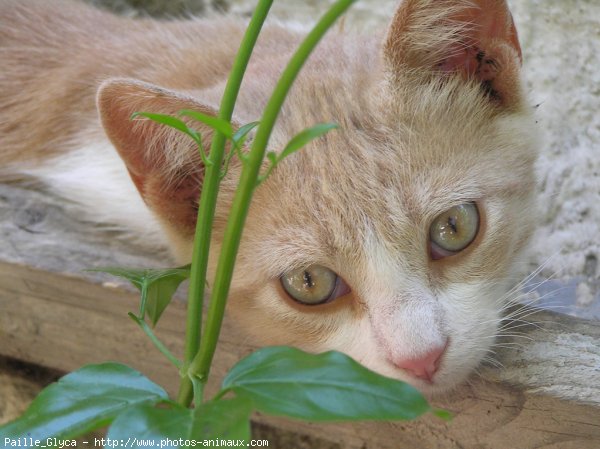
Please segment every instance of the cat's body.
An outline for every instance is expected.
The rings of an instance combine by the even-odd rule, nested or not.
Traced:
[[[405,0],[385,36],[353,36],[333,31],[318,48],[293,88],[270,142],[270,149],[280,150],[297,131],[319,122],[337,122],[341,127],[282,162],[257,190],[240,251],[229,306],[231,315],[263,344],[293,344],[312,351],[340,349],[376,371],[410,381],[428,392],[444,391],[462,381],[480,363],[494,342],[511,279],[511,269],[532,230],[533,165],[536,154],[530,109],[522,97],[519,79],[520,49],[505,1],[483,0],[476,6],[464,1]],[[52,190],[85,206],[92,220],[116,223],[157,242],[170,241],[179,262],[189,262],[201,165],[193,145],[179,135],[144,120],[128,120],[133,111],[170,113],[193,108],[212,114],[218,106],[224,83],[245,26],[240,20],[224,18],[163,23],[125,19],[69,2],[0,0],[0,177],[36,177]],[[239,125],[258,119],[279,73],[302,36],[279,25],[267,25],[249,67],[234,118]],[[214,240],[216,254],[239,168],[234,162],[220,194]],[[459,249],[440,248],[433,233],[456,236]],[[470,219],[472,234],[464,248],[460,241]],[[315,296],[324,283],[324,297]]]

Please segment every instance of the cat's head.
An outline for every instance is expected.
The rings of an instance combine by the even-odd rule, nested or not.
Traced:
[[[523,97],[519,76],[521,54],[513,21],[504,1],[404,0],[383,39],[332,36],[313,57],[292,91],[269,145],[279,151],[297,131],[321,121],[336,121],[341,127],[284,160],[255,193],[239,255],[229,305],[231,314],[262,344],[292,344],[311,351],[340,350],[379,373],[409,381],[430,394],[448,389],[463,381],[488,353],[497,334],[515,260],[532,232],[533,166],[536,154],[531,112]],[[108,134],[122,156],[145,201],[161,219],[182,260],[189,260],[195,216],[196,193],[202,173],[195,149],[176,134],[148,122],[132,124],[126,120],[132,111],[172,112],[191,107],[215,114],[208,102],[124,79],[106,82],[99,94],[100,112]],[[214,236],[214,262],[240,164],[234,164],[223,184]],[[264,103],[265,81],[255,77],[240,104],[251,120],[253,103]]]

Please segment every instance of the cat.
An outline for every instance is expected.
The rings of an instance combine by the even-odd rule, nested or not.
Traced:
[[[521,51],[515,26],[505,0],[404,0],[397,8],[386,31],[365,36],[334,28],[317,48],[292,89],[270,140],[269,149],[279,151],[296,132],[320,122],[336,122],[340,127],[284,160],[255,192],[235,271],[227,312],[260,344],[288,344],[310,351],[339,350],[381,374],[409,382],[429,395],[445,392],[464,382],[492,349],[507,302],[513,269],[534,229],[534,164],[537,153],[534,118],[520,82]],[[171,248],[178,263],[189,263],[203,168],[193,142],[175,131],[141,118],[129,120],[134,111],[174,114],[185,108],[216,115],[226,79],[246,24],[242,19],[227,17],[169,21],[121,18],[74,1],[2,0],[0,6],[0,165],[4,178],[38,179],[47,189],[79,205],[87,217],[99,223],[116,223],[142,240]],[[285,63],[302,38],[302,32],[271,21],[265,27],[248,68],[234,116],[234,126],[257,120]],[[241,166],[234,158],[222,185],[216,215],[210,273],[214,273],[215,259]],[[200,127],[205,143],[210,141],[211,129]]]

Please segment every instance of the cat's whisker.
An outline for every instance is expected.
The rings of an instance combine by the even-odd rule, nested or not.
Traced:
[[[502,317],[501,321],[514,321],[530,317],[530,316],[535,315],[541,310],[534,306],[528,305],[524,304],[526,305],[522,305],[516,309],[510,310],[507,314]],[[548,303],[548,307],[544,307],[546,309],[556,310],[567,307],[565,306],[554,303]]]
[[[502,336],[506,335],[506,332],[515,330],[516,329],[535,327],[539,329],[543,328],[538,324],[530,322],[524,321],[521,322],[515,323],[510,325],[504,326],[498,329],[498,336],[502,335]]]
[[[524,345],[512,345],[510,346],[495,346],[495,348],[499,351],[505,351],[511,353],[522,351],[526,346]]]
[[[501,321],[506,322],[514,322],[520,320],[524,320],[524,319],[536,314],[539,311],[529,306],[524,305],[518,309],[512,311],[505,316],[503,318]]]
[[[512,320],[504,324],[498,328],[498,335],[503,335],[508,331],[516,329],[529,328],[533,327],[539,330],[543,330],[542,322],[537,322],[521,319],[515,319],[517,320]]]
[[[491,354],[487,354],[481,361],[485,364],[491,365],[496,368],[503,369],[505,368],[504,364],[501,362]]]
[[[517,331],[515,332],[507,333],[503,335],[499,335],[495,341],[494,340],[493,346],[495,347],[499,345],[515,345],[524,346],[529,341],[534,341],[535,339],[522,332]]]
[[[537,277],[560,253],[560,249],[549,257],[532,272],[516,284],[503,295],[497,299],[497,303],[506,304],[513,304],[518,302],[532,293],[557,276],[561,270],[555,270],[552,274],[537,282],[531,284],[531,281]]]
[[[511,333],[506,333],[498,336],[499,339],[505,339],[509,338],[514,339],[520,339],[530,341],[534,341],[535,339],[526,334],[521,333],[517,332],[509,332]],[[498,343],[501,344],[505,344],[503,343]],[[511,342],[507,342],[505,343],[509,343]]]
[[[503,328],[498,330],[496,334],[482,337],[481,338],[491,339],[498,338],[513,336],[518,336],[520,335],[527,336],[528,332],[521,330],[514,330],[517,329],[522,329],[525,327],[534,326],[535,328],[535,323],[524,323],[522,324]]]
[[[527,298],[527,295],[514,298],[506,303],[502,309],[503,312],[509,309],[509,313],[504,316],[504,320],[515,320],[515,319],[527,317],[537,312],[539,308],[538,306],[541,301],[544,301],[543,305],[543,308],[549,310],[558,310],[566,307],[557,300],[553,301],[545,301],[548,298],[554,297],[557,293],[567,288],[565,287],[559,287],[540,296],[523,301],[523,298]],[[513,306],[517,306],[515,310],[511,310]]]

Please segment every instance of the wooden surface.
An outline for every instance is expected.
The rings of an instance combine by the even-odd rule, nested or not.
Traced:
[[[115,360],[130,364],[174,392],[178,373],[148,342],[145,336],[127,316],[127,312],[136,309],[137,297],[134,292],[102,277],[91,277],[80,272],[85,266],[119,264],[143,266],[146,262],[164,261],[162,254],[136,255],[137,249],[119,245],[114,233],[95,230],[62,213],[54,198],[4,185],[0,190],[0,206],[2,254],[0,265],[0,354],[67,371],[87,363]],[[320,425],[257,416],[258,420],[301,433],[308,433],[326,440],[341,441],[347,448],[472,448],[499,449],[514,448],[597,449],[600,445],[600,327],[599,323],[538,311],[528,318],[536,324],[523,329],[530,339],[519,339],[521,346],[500,352],[499,359],[505,368],[484,367],[471,383],[434,404],[452,411],[456,417],[450,424],[429,416],[415,423],[365,423]],[[238,359],[254,349],[227,319],[213,378],[217,379]],[[184,328],[184,304],[178,300],[167,311],[158,326],[158,334],[175,354],[181,354]]]

